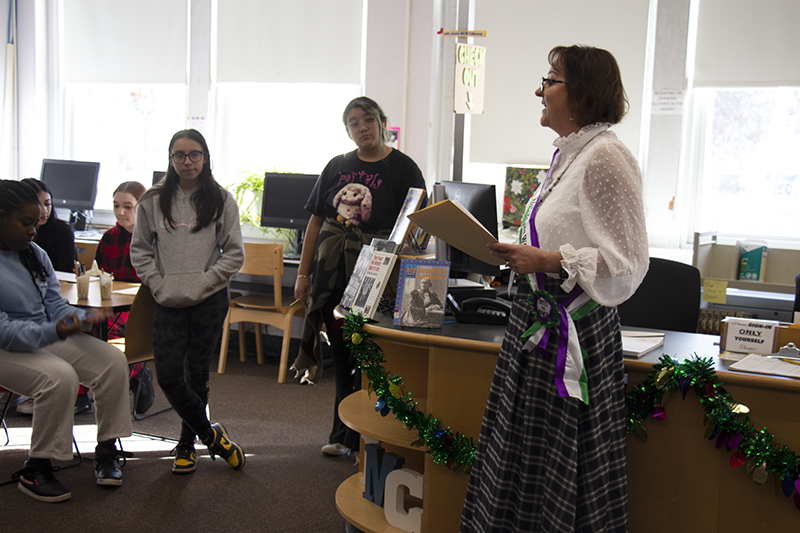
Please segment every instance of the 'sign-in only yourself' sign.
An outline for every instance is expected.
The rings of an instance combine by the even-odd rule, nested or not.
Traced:
[[[773,353],[773,345],[777,327],[779,323],[776,321],[749,319],[728,317],[723,320],[727,323],[727,332],[725,349],[732,352],[743,353],[754,353],[764,355]]]
[[[454,92],[454,113],[463,113],[482,114],[484,107],[485,67],[486,47],[468,44],[456,43],[456,60]]]

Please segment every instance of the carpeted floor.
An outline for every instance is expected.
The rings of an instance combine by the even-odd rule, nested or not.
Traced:
[[[277,382],[277,359],[259,366],[252,354],[245,363],[239,361],[237,347],[232,343],[226,374],[216,374],[216,357],[212,364],[210,409],[212,421],[223,422],[233,440],[239,442],[247,452],[244,470],[235,471],[222,460],[210,461],[206,449],[197,447],[200,456],[196,473],[184,476],[171,474],[169,452],[175,443],[141,437],[124,440],[126,449],[137,451],[125,468],[122,488],[97,487],[91,462],[94,450],[94,414],[76,415],[76,433],[84,459],[81,465],[59,472],[56,477],[72,491],[72,500],[56,504],[40,503],[20,493],[14,483],[0,487],[0,530],[19,533],[47,531],[70,532],[213,532],[344,533],[346,523],[335,508],[335,491],[339,484],[357,471],[353,456],[334,458],[322,455],[319,448],[326,443],[333,415],[334,383],[330,369],[318,385],[309,386],[290,381],[280,386]],[[26,455],[31,417],[10,412],[7,421],[13,438],[22,439],[22,446],[0,446],[0,481],[9,479],[11,473],[21,468]],[[172,410],[132,424],[134,432],[176,438],[179,432],[179,419]],[[167,404],[156,385],[156,402],[153,411]]]

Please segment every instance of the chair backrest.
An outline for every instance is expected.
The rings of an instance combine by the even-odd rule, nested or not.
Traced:
[[[134,298],[125,327],[125,352],[127,360],[131,364],[146,361],[153,359],[153,346],[152,335],[155,301],[149,288],[142,284]]]
[[[250,275],[273,276],[273,290],[275,298],[275,307],[281,310],[282,306],[281,281],[284,271],[283,245],[274,243],[266,243],[244,242],[245,260],[238,273]]]
[[[696,332],[701,300],[701,278],[699,270],[693,266],[678,262],[659,258],[651,258],[649,269],[641,285],[630,299],[618,306],[621,325],[626,326],[652,328],[674,331]]]

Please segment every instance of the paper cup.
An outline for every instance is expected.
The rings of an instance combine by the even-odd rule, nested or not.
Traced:
[[[87,273],[83,275],[76,278],[78,298],[79,300],[83,300],[88,299],[90,277]]]
[[[99,281],[101,298],[103,300],[110,300],[113,288],[113,277],[105,275],[100,275]]]

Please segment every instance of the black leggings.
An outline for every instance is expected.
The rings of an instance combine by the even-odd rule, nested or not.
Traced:
[[[329,443],[338,443],[357,451],[359,447],[359,434],[345,425],[339,417],[338,408],[341,401],[346,397],[356,391],[361,389],[361,373],[352,355],[343,338],[343,332],[341,324],[334,325],[333,309],[337,306],[343,293],[343,289],[335,289],[322,309],[322,313],[325,323],[329,342],[331,346],[336,388],[333,425],[329,438]]]
[[[157,304],[155,309],[153,331],[153,343],[157,381],[169,402],[181,419],[180,443],[193,443],[198,435],[201,441],[209,438],[212,433],[206,410],[209,393],[209,367],[219,339],[229,305],[228,291],[226,287],[199,304],[184,308],[167,308]]]

